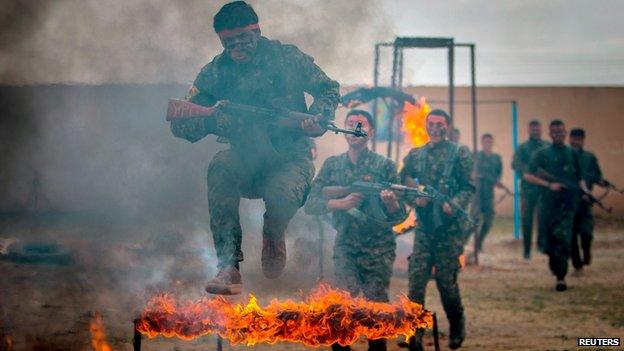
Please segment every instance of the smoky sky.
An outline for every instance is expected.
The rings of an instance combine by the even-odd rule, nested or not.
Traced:
[[[314,56],[319,65],[343,84],[370,84],[372,80],[372,55],[374,42],[391,40],[396,36],[451,36],[457,40],[477,43],[477,82],[484,85],[624,85],[624,39],[619,33],[620,15],[624,10],[624,2],[613,0],[584,1],[580,0],[465,1],[455,0],[429,1],[402,0],[394,1],[354,0],[334,1],[270,0],[251,1],[259,15],[263,33],[269,37],[297,45],[304,51]],[[222,49],[211,27],[213,15],[225,1],[105,0],[44,0],[35,2],[7,0],[0,2],[0,83],[55,83],[64,82],[95,83],[189,83],[209,59]],[[412,50],[405,55],[406,84],[442,84],[446,83],[445,56],[441,51]],[[468,83],[468,54],[458,49],[456,69],[458,84]],[[382,81],[389,77],[389,52],[382,59]]]
[[[616,0],[585,1],[581,0],[551,0],[547,1],[531,0],[501,1],[478,0],[462,1],[456,0],[422,1],[399,0],[384,2],[384,7],[395,25],[393,29],[396,35],[447,36],[463,42],[474,42],[477,46],[477,83],[488,85],[624,85],[624,37],[620,31],[624,2]],[[440,50],[431,51],[415,50],[405,60],[407,82],[413,84],[446,84],[445,53]],[[458,50],[456,66],[458,82],[463,85],[469,82],[468,69],[469,65],[466,50]]]
[[[212,19],[216,11],[227,1],[183,0],[133,0],[129,1],[58,0],[34,2],[5,1],[0,4],[2,23],[0,42],[0,79],[3,84],[29,83],[186,83],[192,81],[201,67],[222,50],[220,43],[212,28]],[[372,0],[356,1],[250,1],[258,12],[263,35],[297,45],[304,51],[314,56],[319,64],[333,77],[349,81],[370,79],[372,43],[392,36],[389,20],[378,3]]]

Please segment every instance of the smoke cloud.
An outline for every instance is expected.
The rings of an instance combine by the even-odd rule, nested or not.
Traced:
[[[184,83],[192,81],[199,69],[223,49],[212,27],[212,18],[225,1],[191,0],[187,1],[149,0],[120,1],[70,0],[27,2],[13,0],[0,3],[1,34],[0,42],[0,82],[9,84],[56,83]],[[250,1],[259,14],[261,27],[267,37],[298,45],[303,51],[311,54],[328,73],[342,82],[355,82],[370,78],[372,62],[372,43],[379,40],[387,40],[391,34],[388,18],[374,0],[328,2],[319,0],[307,1],[273,1]]]

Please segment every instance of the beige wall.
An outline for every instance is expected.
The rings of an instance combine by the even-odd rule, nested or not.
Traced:
[[[624,122],[621,111],[624,111],[624,88],[580,87],[480,87],[477,91],[478,100],[514,100],[518,102],[519,138],[522,143],[527,137],[526,124],[533,119],[538,119],[546,126],[554,118],[562,119],[569,129],[576,127],[584,128],[587,133],[586,148],[597,155],[606,178],[624,188]],[[503,182],[511,188],[513,175],[510,166],[513,151],[512,136],[511,103],[502,104],[479,104],[477,109],[478,119],[478,135],[489,131],[496,137],[495,150],[503,156],[504,168]],[[455,123],[462,133],[461,142],[472,147],[472,133],[470,104],[457,104],[455,108]],[[319,165],[327,156],[344,151],[345,145],[341,136],[332,135],[319,139]],[[437,87],[410,87],[405,90],[417,96],[425,96],[429,100],[447,100],[447,88]],[[604,201],[615,209],[612,216],[624,216],[624,196],[612,192]],[[508,197],[497,208],[498,214],[511,215],[513,203]],[[456,91],[456,100],[468,100],[470,91],[465,87],[458,87]],[[337,117],[338,122],[342,123],[346,109],[341,109]],[[386,149],[385,145],[378,145],[378,152],[385,154]],[[443,104],[432,104],[432,107],[448,108]],[[401,152],[401,158],[405,155],[408,149],[404,147]],[[548,139],[546,127],[544,138]],[[597,209],[596,214],[602,214]]]

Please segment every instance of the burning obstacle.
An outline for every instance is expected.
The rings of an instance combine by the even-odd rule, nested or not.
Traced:
[[[139,333],[151,337],[161,336],[189,340],[208,335],[215,334],[233,344],[253,345],[258,343],[297,342],[309,346],[329,345],[336,343],[349,346],[362,336],[371,339],[413,336],[417,329],[431,328],[433,324],[433,316],[420,305],[412,302],[403,295],[395,304],[374,302],[361,298],[352,298],[349,293],[322,285],[302,302],[272,300],[267,306],[260,307],[252,294],[246,304],[234,304],[220,296],[213,298],[203,298],[198,301],[177,302],[171,295],[159,295],[150,300],[140,317],[135,322],[135,340]]]

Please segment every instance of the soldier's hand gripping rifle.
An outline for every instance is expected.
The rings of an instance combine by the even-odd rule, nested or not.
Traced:
[[[477,224],[473,221],[469,214],[459,206],[453,202],[452,202],[450,197],[444,194],[437,189],[432,186],[425,186],[424,192],[430,195],[432,199],[436,204],[440,206],[444,204],[444,203],[448,203],[452,210],[455,215],[459,218],[467,222],[470,226],[474,228]],[[442,223],[439,213],[439,207],[434,207],[434,226],[439,227]]]
[[[316,115],[292,111],[284,109],[269,108],[265,108],[234,103],[227,101],[219,101],[214,106],[208,107],[195,104],[185,100],[175,99],[169,99],[166,121],[194,118],[214,118],[220,112],[226,115],[235,117],[240,115],[251,116],[267,123],[294,128],[300,128],[300,124],[305,120],[314,119],[319,125],[327,130],[337,133],[349,134],[359,137],[364,137],[368,134],[363,131],[360,124],[353,130],[342,129],[337,127],[332,120],[322,117],[318,121]]]
[[[602,201],[589,192],[582,189],[579,185],[564,179],[555,176],[543,169],[539,169],[536,175],[539,177],[549,181],[561,184],[564,188],[577,193],[581,195],[586,198],[590,205],[596,204],[599,208],[609,213],[613,212],[611,207],[606,207]]]
[[[363,195],[367,198],[362,205],[360,209],[352,209],[346,212],[356,218],[363,220],[369,219],[379,224],[384,225],[388,224],[393,225],[397,225],[396,221],[387,221],[385,212],[381,203],[380,192],[383,190],[392,190],[399,198],[411,201],[417,198],[428,198],[432,197],[419,189],[397,184],[386,182],[377,183],[372,182],[357,181],[348,186],[327,186],[322,189],[322,195],[327,200],[342,198],[352,193],[359,193]]]

